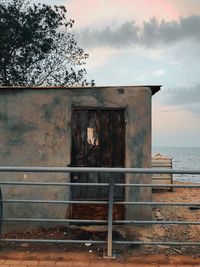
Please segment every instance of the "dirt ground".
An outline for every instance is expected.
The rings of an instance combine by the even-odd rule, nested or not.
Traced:
[[[157,237],[155,241],[163,240],[168,241],[172,241],[195,242],[200,242],[200,225],[159,225],[153,227],[153,231]],[[176,221],[187,221],[200,222],[200,205],[198,206],[166,206],[158,207],[154,208],[154,218],[156,219]],[[160,190],[153,194],[153,201],[169,202],[194,203],[200,203],[200,189],[188,188],[174,188],[173,192]],[[178,184],[187,184],[185,183],[175,183]],[[182,250],[184,251],[185,249],[183,246]],[[197,246],[197,251],[200,249]],[[157,218],[161,216],[161,218]]]
[[[81,244],[35,244],[23,242],[19,243],[11,242],[13,243],[2,243],[0,250],[0,257],[8,259],[13,254],[17,258],[22,256],[27,259],[33,259],[35,254],[42,259],[59,257],[62,259],[71,255],[82,257],[84,255],[96,258],[101,257],[106,251],[106,246],[103,244],[90,244],[89,242]],[[164,245],[154,246],[114,245],[113,250],[118,259],[122,261],[127,260],[137,262],[157,262],[200,263],[200,246],[168,246]],[[125,240],[144,241],[148,242],[155,241],[168,241],[200,242],[200,225],[165,225],[159,225],[134,227],[130,226],[115,226],[113,233],[113,240]],[[53,228],[33,230],[21,233],[11,232],[1,236],[4,238],[14,238],[63,239],[82,239],[87,240],[91,239],[100,240],[106,240],[107,235],[105,226],[95,228],[92,226],[80,229],[62,226]],[[153,220],[163,220],[200,221],[200,209],[188,207],[172,206],[153,207]],[[194,202],[198,203],[200,199],[199,189],[191,189],[175,188],[172,192],[164,189],[153,191],[153,201],[164,202]]]

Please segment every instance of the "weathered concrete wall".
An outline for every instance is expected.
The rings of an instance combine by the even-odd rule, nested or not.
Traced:
[[[126,127],[126,144],[125,167],[149,167],[151,160],[151,90],[147,87],[110,87],[106,88],[95,88],[35,89],[0,89],[0,166],[65,166],[71,162],[71,112],[73,107],[121,107],[125,108]],[[54,208],[45,204],[41,205],[37,204],[4,204],[4,217],[26,217],[49,218],[67,218],[68,214],[68,205],[55,205]],[[30,187],[26,186],[22,187],[2,186],[3,199],[15,198],[20,199],[61,199],[66,200],[70,199],[69,187]],[[0,173],[0,180],[19,181],[46,181],[69,182],[69,174],[14,174]],[[128,205],[126,208],[126,217],[130,219],[151,217],[151,210],[146,207]],[[126,200],[151,200],[151,193],[150,189],[126,188]],[[126,175],[126,182],[151,182],[151,177],[146,175]],[[14,224],[15,229],[21,226]],[[5,229],[7,229],[8,224],[4,225]]]

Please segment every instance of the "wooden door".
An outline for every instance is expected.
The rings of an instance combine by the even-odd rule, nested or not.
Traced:
[[[124,109],[74,109],[72,115],[72,144],[71,165],[79,167],[124,167],[125,147],[125,128]],[[72,204],[71,207],[71,217],[77,219],[107,219],[107,205]],[[71,186],[71,200],[108,200],[108,187],[100,186],[101,187],[93,186]],[[116,183],[124,183],[124,175],[120,174],[90,173],[91,174],[81,173],[73,173],[71,176],[71,182],[75,183],[77,182],[108,183],[110,175],[114,177]],[[114,205],[114,219],[124,219],[124,205]],[[115,187],[114,200],[124,200],[124,187]]]

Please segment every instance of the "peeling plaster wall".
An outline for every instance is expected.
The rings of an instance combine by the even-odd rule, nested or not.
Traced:
[[[98,87],[94,88],[88,88],[22,89],[0,89],[0,166],[65,166],[71,163],[71,113],[73,107],[121,107],[125,108],[126,130],[125,167],[150,167],[151,157],[151,90],[147,87],[115,87],[101,88]],[[4,203],[4,217],[25,217],[48,218],[68,218],[68,205],[26,204],[14,204]],[[70,195],[69,187],[48,187],[36,186],[32,187],[2,186],[2,194],[4,199],[14,198],[19,199],[41,199],[70,200]],[[68,174],[16,174],[0,173],[0,179],[3,181],[34,181],[69,182],[70,179]],[[143,188],[126,188],[126,201],[151,200],[151,190]],[[134,219],[138,218],[143,219],[151,217],[151,209],[147,207],[135,206],[128,205],[126,208],[126,215],[127,219]],[[151,183],[151,177],[147,175],[126,175],[126,182]],[[4,230],[20,228],[24,224],[16,223],[5,223]],[[45,224],[39,223],[40,226],[48,226]]]

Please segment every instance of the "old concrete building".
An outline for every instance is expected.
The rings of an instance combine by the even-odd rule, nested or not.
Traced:
[[[0,166],[64,166],[147,167],[151,167],[151,96],[160,90],[160,86],[121,86],[119,87],[48,88],[10,88],[4,87],[0,88]],[[57,205],[26,203],[20,204],[4,203],[4,217],[53,218],[74,218],[105,219],[107,215],[107,207],[103,205],[69,205]],[[106,188],[72,187],[12,186],[1,185],[3,199],[42,199],[65,200],[104,200],[108,198]],[[106,182],[109,174],[60,174],[50,173],[46,174],[14,173],[0,173],[0,181],[24,181],[75,182]],[[143,219],[152,217],[150,207],[114,205],[114,219]],[[146,188],[115,188],[115,200],[142,201],[151,199],[151,190]],[[151,183],[151,175],[115,175],[115,181],[125,183],[129,182],[138,183]],[[20,227],[19,223],[14,225],[15,228]]]

